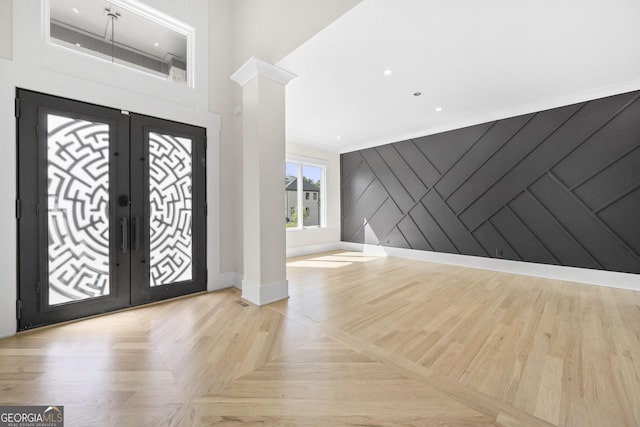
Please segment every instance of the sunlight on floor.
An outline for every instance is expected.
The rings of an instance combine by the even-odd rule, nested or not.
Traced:
[[[305,260],[300,261],[295,261],[287,263],[287,267],[294,267],[317,268],[338,268],[350,265],[352,264],[349,262],[335,262],[327,261]]]
[[[356,252],[344,252],[312,258],[310,258],[305,260],[293,261],[287,263],[287,267],[319,268],[338,268],[350,265],[353,263],[362,263],[367,262],[381,258],[381,256],[367,254]]]

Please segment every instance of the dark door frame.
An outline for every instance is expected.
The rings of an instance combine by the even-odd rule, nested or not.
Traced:
[[[135,167],[136,163],[143,165],[147,164],[150,158],[149,151],[149,133],[169,134],[175,137],[185,137],[192,140],[192,232],[193,257],[192,272],[192,280],[181,282],[177,285],[165,285],[149,287],[149,256],[150,228],[145,223],[132,230],[142,230],[140,237],[134,236],[134,240],[140,240],[141,244],[136,251],[134,243],[132,255],[131,282],[145,286],[134,286],[131,290],[131,304],[136,305],[205,290],[207,281],[206,254],[206,136],[205,129],[138,114],[131,114],[131,141],[142,142],[132,144],[131,165],[131,181],[150,183],[150,167]],[[149,200],[148,185],[132,187],[131,193],[132,221],[148,219],[151,214]]]
[[[18,331],[99,314],[150,302],[206,290],[206,131],[202,128],[53,96],[18,88],[15,93],[19,103],[16,140],[17,148],[17,218],[18,226],[17,241]],[[49,113],[58,113],[65,116],[109,125],[109,199],[109,257],[110,294],[81,301],[48,306],[48,239],[47,218],[47,174],[37,172],[47,170],[46,117]],[[148,131],[156,131],[171,135],[192,138],[193,197],[192,210],[193,280],[149,288],[148,244],[137,244],[136,250],[131,246],[137,238],[131,236],[132,218],[148,218],[149,207],[148,192],[144,184],[149,182],[148,166],[140,167],[148,157]],[[136,223],[141,243],[148,242],[149,235],[148,225]],[[121,218],[127,219],[127,235],[122,234]],[[119,196],[126,196],[131,203],[118,203]]]

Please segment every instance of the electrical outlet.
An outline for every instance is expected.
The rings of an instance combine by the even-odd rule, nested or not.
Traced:
[[[496,249],[495,252],[495,256],[498,258],[503,258],[503,250],[501,249]]]

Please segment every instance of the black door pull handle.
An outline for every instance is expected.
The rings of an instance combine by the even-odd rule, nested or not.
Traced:
[[[132,224],[133,230],[133,239],[132,250],[136,251],[140,249],[140,242],[141,224],[140,217],[135,217],[133,220],[133,226]]]
[[[121,247],[121,252],[126,253],[128,249],[127,247],[128,237],[128,228],[127,219],[128,218],[124,217],[120,219],[121,231],[121,236],[122,240]]]

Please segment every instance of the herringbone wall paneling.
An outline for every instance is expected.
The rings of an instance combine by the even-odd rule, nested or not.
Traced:
[[[569,266],[635,273],[640,273],[640,92],[633,92],[372,148],[341,155],[342,241]]]

